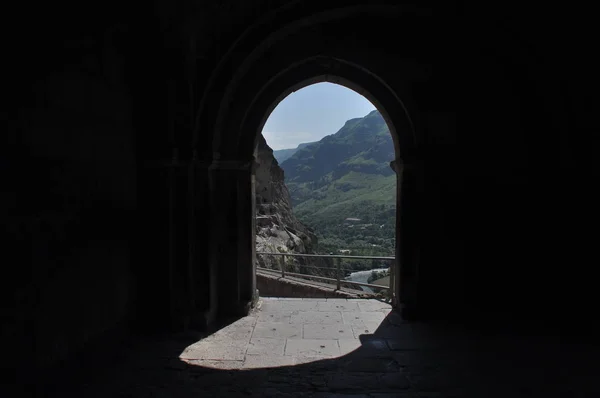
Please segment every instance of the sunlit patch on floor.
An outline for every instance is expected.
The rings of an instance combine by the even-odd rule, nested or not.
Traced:
[[[392,307],[387,303],[371,299],[284,300],[269,298],[262,298],[255,312],[236,321],[187,347],[180,355],[180,359],[190,365],[222,370],[226,369],[235,370],[282,367],[298,365],[339,358],[352,353],[357,353],[376,358],[391,357],[392,351],[387,341],[375,337],[374,333],[381,328]]]

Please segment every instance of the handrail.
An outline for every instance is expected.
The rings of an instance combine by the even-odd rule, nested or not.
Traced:
[[[395,260],[395,257],[387,256],[350,256],[338,255],[316,254],[312,254],[290,253],[260,252],[256,252],[256,254],[273,255],[299,257],[310,257],[333,258],[339,258],[362,259],[369,259],[390,260]]]
[[[308,275],[288,272],[287,275],[331,281],[335,281],[337,286],[337,290],[341,290],[341,285],[342,281],[340,277],[341,265],[341,258],[358,259],[365,259],[388,260],[395,261],[395,257],[375,256],[354,256],[334,255],[312,254],[286,253],[260,252],[256,252],[257,255],[265,255],[282,256],[282,260],[280,265],[281,277],[285,278],[286,273],[285,268],[285,256],[298,257],[334,258],[336,258],[336,279],[314,275]],[[394,263],[390,264],[390,286],[385,286],[359,282],[342,280],[344,284],[372,287],[375,288],[388,290],[390,296],[394,301],[393,277],[392,279]],[[331,269],[331,268],[311,266],[307,265],[303,267],[314,268]],[[277,272],[278,271],[260,267],[260,269],[273,272]]]
[[[312,278],[324,280],[329,281],[338,281],[334,278],[324,277],[316,275],[309,275],[296,273],[286,272],[286,275],[296,276],[308,278]],[[383,289],[389,289],[389,286],[378,285],[360,282],[352,281],[348,281],[344,280],[342,283],[376,288]],[[271,272],[275,274],[279,274],[276,270],[272,270],[267,268],[259,267],[259,269],[264,271]]]

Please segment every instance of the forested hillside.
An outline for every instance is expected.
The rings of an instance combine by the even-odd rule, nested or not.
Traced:
[[[348,120],[338,132],[309,145],[301,146],[281,164],[293,204],[294,214],[305,224],[313,228],[319,239],[319,252],[351,250],[353,254],[393,254],[395,221],[396,176],[389,164],[394,158],[394,149],[392,139],[385,121],[377,110],[364,117]]]

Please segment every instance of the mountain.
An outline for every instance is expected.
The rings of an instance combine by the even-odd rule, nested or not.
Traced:
[[[291,148],[287,149],[273,150],[273,154],[276,160],[280,163],[281,163],[293,155],[298,149],[299,148]]]
[[[363,117],[348,120],[339,131],[305,147],[297,149],[295,153],[280,164],[284,171],[285,181],[290,194],[295,214],[301,222],[313,228],[319,239],[321,248],[338,250],[352,247],[356,250],[369,248],[380,248],[380,250],[371,249],[368,253],[362,250],[362,254],[371,254],[375,251],[381,254],[391,254],[393,246],[395,229],[396,177],[389,164],[395,157],[393,142],[388,128],[381,114],[376,110]]]
[[[308,143],[303,143],[299,144],[296,148],[273,150],[273,155],[277,161],[281,164],[282,162],[286,160],[290,157],[296,152],[300,149],[307,147],[307,146],[312,144],[315,142],[310,142]]]

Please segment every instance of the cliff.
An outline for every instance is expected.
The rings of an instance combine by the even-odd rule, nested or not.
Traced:
[[[293,214],[291,198],[284,181],[284,172],[273,155],[273,151],[267,144],[265,140],[261,135],[257,149],[256,158],[257,166],[255,172],[256,218],[256,251],[273,252],[306,253],[315,253],[318,245],[317,237],[312,230],[300,222]],[[302,265],[314,265],[330,267],[330,260],[320,258],[318,261],[287,257],[286,262],[288,271],[324,275],[330,272],[314,272],[318,270],[309,268],[303,269]],[[270,268],[279,269],[280,257],[268,256],[257,256],[258,265]]]

